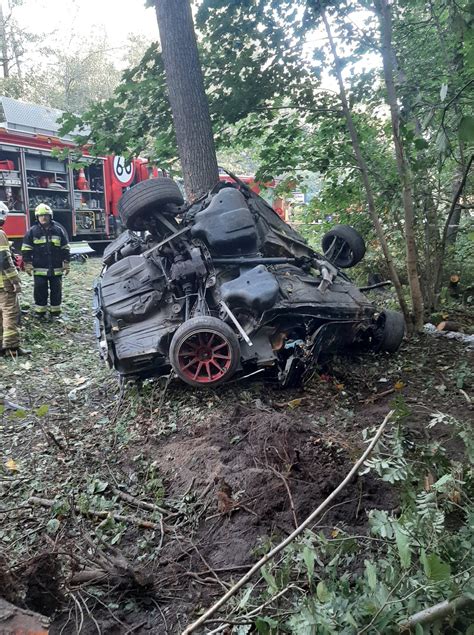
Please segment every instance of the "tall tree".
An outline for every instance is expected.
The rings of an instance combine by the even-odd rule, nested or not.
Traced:
[[[406,244],[406,262],[413,309],[414,325],[417,330],[421,330],[424,323],[424,313],[423,298],[419,276],[415,232],[415,218],[412,181],[412,175],[409,163],[406,157],[400,134],[401,120],[394,78],[394,65],[395,55],[392,44],[392,20],[389,2],[385,0],[376,0],[380,23],[382,47],[382,56],[385,82],[387,91],[387,100],[390,108],[393,140],[398,171],[402,193],[404,213],[404,232]]]
[[[319,78],[335,65],[327,38],[320,38],[310,9],[315,0],[201,0],[196,12],[201,57],[217,144],[224,144],[225,149],[255,147],[260,178],[279,175],[298,177],[304,169],[321,174],[321,190],[306,212],[308,237],[314,236],[329,219],[351,224],[362,230],[374,248],[369,253],[371,266],[386,270],[380,258],[380,241],[373,242],[374,224],[366,212],[367,195],[338,92],[322,87]],[[474,124],[471,107],[474,64],[474,21],[469,10],[473,0],[457,0],[456,4],[442,0],[412,0],[408,3],[400,1],[392,3],[393,49],[400,57],[394,78],[399,111],[399,140],[411,179],[417,264],[426,308],[434,309],[445,260],[450,260],[450,271],[468,267],[467,259],[460,256],[468,238],[469,198],[472,188],[467,169],[473,148]],[[319,0],[327,14],[334,41],[347,104],[365,163],[375,209],[389,244],[400,277],[406,267],[405,212],[387,107],[387,90],[381,70],[380,42],[382,36],[372,0]],[[92,130],[84,139],[94,143],[96,149],[133,154],[144,153],[162,165],[171,164],[177,158],[160,52],[155,48],[148,51],[141,64],[126,72],[112,99],[94,106],[82,122]],[[446,225],[460,227],[460,245],[445,250]],[[310,43],[317,42],[310,53]]]
[[[378,215],[369,175],[367,163],[361,150],[359,139],[350,108],[342,76],[340,59],[338,55],[331,29],[324,7],[316,0],[315,0],[313,6],[316,12],[320,12],[328,38],[331,50],[334,60],[334,71],[338,82],[342,107],[351,139],[355,156],[361,172],[361,176],[366,194],[369,212],[375,228],[376,234],[381,246],[386,261],[390,276],[396,291],[398,300],[408,326],[410,325],[409,313],[399,278],[387,242],[383,228]]]
[[[187,198],[192,201],[205,193],[217,183],[219,176],[211,122],[197,46],[190,4],[188,0],[155,0],[155,6],[159,28],[169,101],[171,108]]]

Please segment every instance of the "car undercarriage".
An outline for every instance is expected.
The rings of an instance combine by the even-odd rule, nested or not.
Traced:
[[[142,182],[125,193],[118,209],[127,229],[104,251],[102,272],[94,287],[94,307],[97,335],[101,356],[125,378],[133,378],[166,375],[172,371],[187,384],[199,387],[215,386],[232,378],[262,372],[275,377],[283,388],[305,382],[325,356],[358,343],[377,350],[396,351],[403,338],[404,322],[401,314],[391,311],[379,312],[341,270],[358,263],[365,253],[364,241],[356,231],[345,225],[337,226],[323,237],[323,254],[319,254],[260,197],[232,175],[232,182],[220,184],[206,196],[186,207],[179,189],[171,179],[161,178]]]

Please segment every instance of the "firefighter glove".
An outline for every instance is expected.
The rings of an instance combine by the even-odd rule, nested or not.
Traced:
[[[26,273],[31,276],[33,272],[33,268],[32,263],[25,263],[24,268]]]
[[[64,261],[63,263],[63,267],[62,267],[64,275],[68,275],[70,271],[70,264],[68,261]]]

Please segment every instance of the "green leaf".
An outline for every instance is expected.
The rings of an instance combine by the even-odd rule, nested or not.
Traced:
[[[240,600],[238,606],[239,609],[243,609],[247,604],[253,591],[253,586],[249,586],[245,591]]]
[[[53,535],[56,534],[60,526],[60,522],[57,518],[53,518],[48,521],[48,522],[46,526],[46,530],[48,533]]]
[[[258,617],[255,621],[255,626],[258,632],[264,634],[262,635],[267,635],[271,632],[271,628],[275,628],[278,626],[278,622],[272,618],[266,617]]]
[[[266,567],[262,567],[261,572],[261,574],[265,581],[266,581],[272,592],[277,592],[278,588],[276,581],[274,577],[269,571]]]
[[[303,552],[303,560],[306,566],[309,581],[313,576],[314,572],[315,554],[314,550],[305,545]]]
[[[348,610],[344,616],[344,621],[346,622],[358,630],[358,625],[351,613]]]
[[[420,558],[422,564],[424,568],[425,573],[428,578],[436,582],[449,579],[451,572],[450,564],[443,562],[438,555],[434,553],[430,554],[426,554],[425,550],[422,550]]]
[[[21,419],[26,417],[27,416],[27,412],[26,410],[18,409],[9,414],[10,418],[16,418]]]
[[[416,149],[421,150],[425,149],[429,147],[429,143],[423,138],[422,137],[418,137],[414,139],[414,144],[416,148]]]
[[[322,603],[328,602],[331,596],[331,595],[324,582],[325,581],[320,581],[317,585],[316,589],[316,593],[319,601]]]
[[[436,142],[436,148],[438,152],[438,153],[442,155],[446,153],[448,146],[448,140],[446,134],[444,130],[440,130],[437,137]]]
[[[462,140],[467,142],[474,141],[474,116],[467,115],[461,118],[459,129],[459,138]]]
[[[449,483],[451,487],[454,483],[454,479],[452,474],[445,474],[432,485],[432,489],[437,490],[435,491],[441,492],[446,491],[445,485]]]
[[[364,560],[365,567],[368,584],[371,590],[375,590],[377,583],[377,573],[375,565],[369,560]]]
[[[407,568],[410,566],[411,560],[411,554],[409,536],[403,532],[398,524],[394,525],[396,542],[402,567]]]
[[[49,411],[49,405],[45,404],[42,404],[36,411],[36,415],[39,417],[44,417]]]
[[[109,484],[107,483],[109,482],[103,481],[98,480],[96,481],[95,482],[95,491],[96,493],[100,493],[106,490]]]
[[[120,540],[122,538],[123,532],[121,531],[122,532],[118,532],[112,539],[110,544],[113,545],[117,544]]]

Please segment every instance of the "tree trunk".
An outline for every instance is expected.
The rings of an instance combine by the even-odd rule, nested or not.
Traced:
[[[387,92],[387,98],[391,114],[392,129],[397,165],[402,191],[405,221],[406,260],[414,317],[414,325],[416,330],[421,330],[424,323],[424,305],[418,269],[416,248],[414,212],[411,171],[408,162],[405,157],[400,135],[400,117],[394,80],[394,54],[392,44],[392,24],[389,0],[376,0],[380,22],[382,41],[382,53],[384,73]]]
[[[159,29],[169,99],[171,108],[187,198],[192,201],[204,194],[218,182],[218,170],[212,128],[194,31],[193,20],[189,0],[154,0]]]
[[[457,190],[454,195],[448,215],[445,223],[438,256],[438,260],[436,272],[435,288],[434,292],[435,296],[435,304],[437,305],[439,301],[439,298],[443,283],[444,260],[446,252],[448,232],[452,221],[452,218],[456,211],[459,199],[463,191],[472,165],[474,161],[474,155],[471,155],[465,169]]]
[[[330,27],[324,10],[315,2],[313,5],[315,9],[320,11],[321,16],[324,23],[334,60],[335,69],[340,91],[340,97],[343,111],[351,139],[353,148],[361,174],[366,194],[368,209],[374,225],[376,233],[386,261],[390,278],[394,286],[400,306],[409,330],[411,321],[409,312],[404,297],[402,288],[384,233],[380,220],[377,213],[372,189],[370,184],[368,168],[362,153],[357,132],[352,118],[342,77],[340,60],[338,56]]]
[[[0,47],[2,58],[3,78],[9,78],[9,63],[7,46],[5,21],[3,11],[2,4],[0,0],[0,29],[1,47]]]

